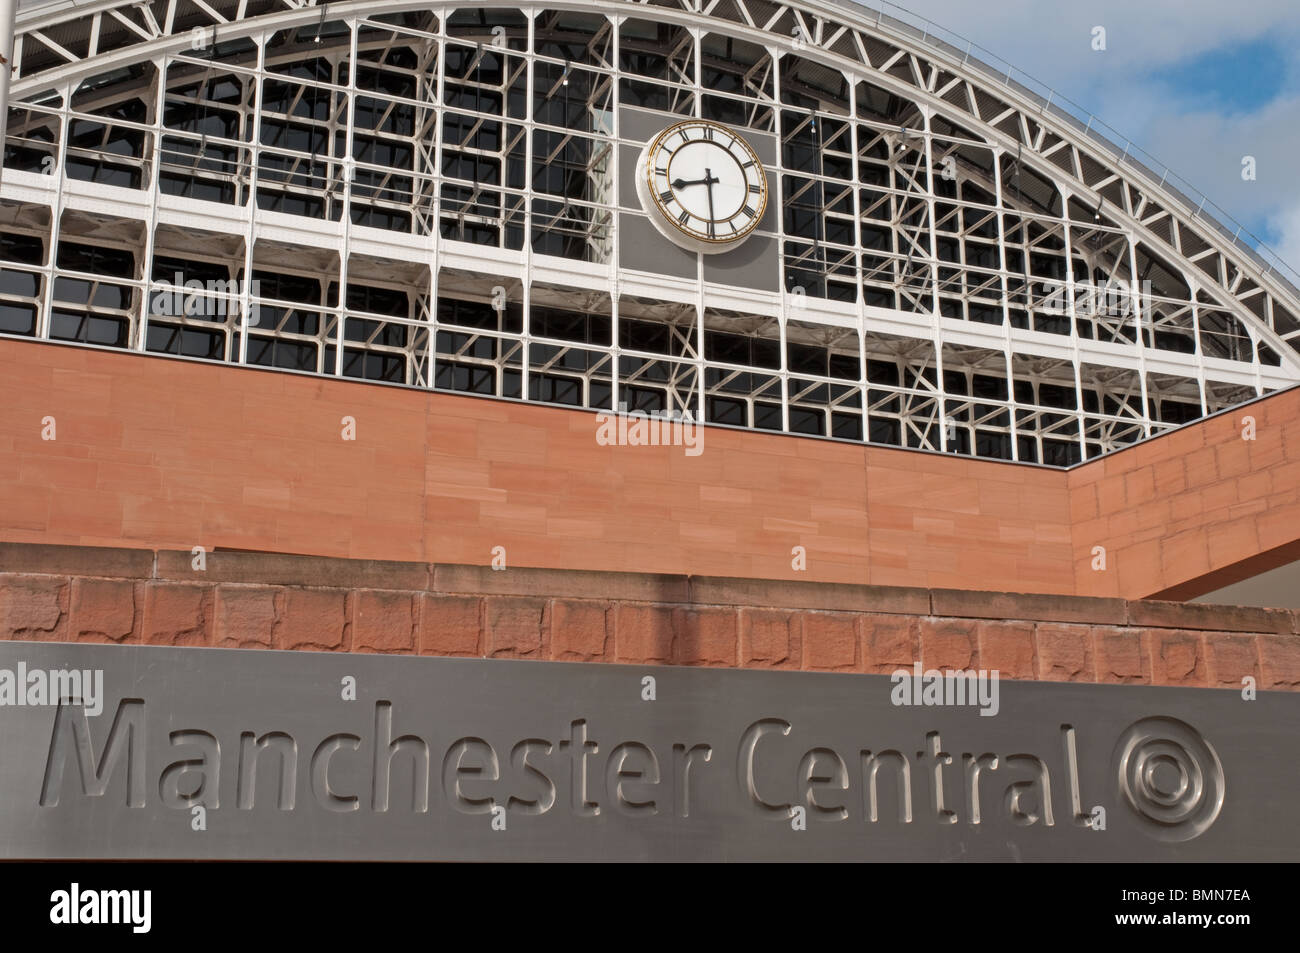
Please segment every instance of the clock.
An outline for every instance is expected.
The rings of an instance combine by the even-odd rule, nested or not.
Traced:
[[[644,147],[636,165],[636,185],[638,197],[656,230],[683,249],[709,254],[727,251],[738,246],[755,230],[766,209],[768,194],[767,178],[761,161],[746,140],[723,125],[707,120],[692,119],[676,123],[663,130]]]

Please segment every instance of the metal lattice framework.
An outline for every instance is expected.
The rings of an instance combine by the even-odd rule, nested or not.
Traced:
[[[1198,206],[1084,124],[963,52],[866,8],[829,2],[587,0],[512,7],[467,3],[436,7],[399,1],[315,4],[281,0],[38,3],[20,11],[0,208],[0,333],[584,407],[686,410],[713,423],[1067,466],[1300,380],[1300,293]],[[641,210],[621,175],[642,140],[627,130],[633,113],[641,123],[695,116],[722,121],[771,146],[772,209],[760,229],[776,281],[768,288],[726,282],[697,259],[693,272],[657,273],[628,266],[618,236]]]

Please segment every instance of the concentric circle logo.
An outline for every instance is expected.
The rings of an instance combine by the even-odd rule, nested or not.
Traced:
[[[1173,843],[1190,840],[1200,835],[1214,823],[1222,807],[1225,793],[1225,778],[1220,760],[1212,746],[1190,725],[1170,717],[1150,717],[1134,723],[1121,736],[1116,747],[1116,766],[1120,790],[1125,800],[1143,822],[1147,832],[1157,839]]]

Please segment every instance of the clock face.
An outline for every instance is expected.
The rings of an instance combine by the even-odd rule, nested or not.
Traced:
[[[726,127],[708,120],[688,120],[666,128],[645,147],[637,164],[637,193],[655,228],[679,246],[696,251],[715,253],[733,249],[754,230],[766,210],[768,188],[764,168],[748,142]]]

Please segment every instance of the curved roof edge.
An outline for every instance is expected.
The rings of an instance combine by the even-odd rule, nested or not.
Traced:
[[[821,4],[860,16],[864,10],[876,13],[876,19],[867,19],[876,29],[920,44],[947,57],[952,64],[977,71],[1003,88],[1010,88],[1081,135],[1110,152],[1114,161],[1148,176],[1162,192],[1182,201],[1185,213],[1216,229],[1224,239],[1249,257],[1268,274],[1273,273],[1288,291],[1300,298],[1300,264],[1291,265],[1229,213],[1175,171],[1101,119],[1050,86],[979,44],[886,0],[792,0],[811,7]],[[919,27],[897,16],[883,12],[885,7],[925,25]],[[1272,259],[1241,239],[1244,234],[1269,253]],[[956,45],[930,31],[938,30],[965,46]],[[987,60],[999,60],[1007,69],[995,69]],[[1155,165],[1155,169],[1138,158],[1139,154]],[[970,54],[977,49],[982,56],[976,57]]]

